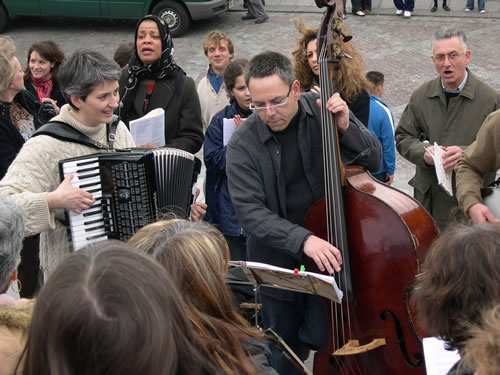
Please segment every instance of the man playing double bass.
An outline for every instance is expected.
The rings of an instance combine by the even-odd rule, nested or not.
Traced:
[[[310,207],[324,195],[324,183],[321,118],[318,95],[313,93],[300,94],[300,84],[294,77],[292,62],[285,56],[275,52],[264,52],[254,57],[246,68],[245,79],[252,98],[251,108],[256,112],[244,122],[232,136],[227,149],[227,172],[231,197],[240,223],[248,235],[247,245],[248,259],[290,269],[299,268],[304,254],[313,259],[319,269],[331,273],[340,271],[342,260],[339,250],[300,225]],[[327,325],[323,304],[318,296],[264,287],[261,291],[262,315],[264,328],[271,328],[280,335],[296,354],[303,360],[307,358],[310,349],[317,350],[326,345]],[[344,163],[360,165],[371,171],[377,171],[381,163],[381,147],[375,136],[355,118],[338,94],[334,94],[327,102],[327,110],[333,113],[340,136],[341,157]],[[273,348],[273,365],[280,374],[298,374],[297,370]]]

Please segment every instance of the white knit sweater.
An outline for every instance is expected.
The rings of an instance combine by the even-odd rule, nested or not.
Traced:
[[[228,99],[226,88],[224,82],[217,93],[212,86],[208,77],[210,65],[207,70],[207,74],[201,79],[197,87],[197,90],[200,102],[204,129],[203,130],[205,133],[213,116],[228,105],[229,105],[229,97]]]
[[[99,152],[95,149],[81,144],[62,141],[46,135],[40,135],[29,140],[24,144],[19,154],[9,168],[4,178],[0,182],[0,194],[11,196],[24,209],[26,236],[41,233],[40,240],[40,260],[45,278],[52,272],[66,254],[70,252],[66,228],[59,219],[64,219],[64,209],[48,210],[47,193],[55,190],[61,182],[58,164],[60,160]],[[106,130],[106,125],[102,124],[95,127],[88,127],[79,122],[71,113],[73,109],[68,105],[64,105],[61,109],[59,114],[53,120],[67,123],[93,139],[108,145]],[[120,123],[116,131],[115,149],[134,147],[134,142],[128,130],[124,124]]]

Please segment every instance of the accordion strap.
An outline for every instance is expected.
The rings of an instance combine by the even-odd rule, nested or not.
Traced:
[[[107,130],[109,147],[93,139],[71,126],[63,122],[57,121],[50,121],[38,129],[32,136],[32,137],[40,135],[47,135],[60,140],[84,145],[101,150],[112,150],[114,143],[116,130],[119,122],[119,117],[114,115],[111,123],[107,124]]]

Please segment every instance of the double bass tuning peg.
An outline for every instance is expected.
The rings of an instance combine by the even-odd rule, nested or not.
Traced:
[[[343,42],[349,42],[352,38],[353,37],[349,35],[345,35],[341,30],[340,34],[343,38]]]
[[[337,34],[342,36],[342,41],[345,42],[349,42],[352,38],[352,36],[348,35],[345,34],[342,30],[343,27],[342,14],[340,14],[340,17],[336,17],[334,24],[333,31]]]

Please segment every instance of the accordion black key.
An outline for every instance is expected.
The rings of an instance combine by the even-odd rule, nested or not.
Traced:
[[[200,170],[201,163],[194,155],[181,150],[169,148],[148,150],[136,149],[94,154],[59,161],[61,179],[73,173],[72,185],[92,193],[95,200],[94,205],[78,214],[66,209],[66,216],[69,226],[69,237],[75,250],[91,243],[109,239],[127,240],[140,229],[147,224],[169,215],[185,218],[189,217],[191,204],[193,199],[193,188]]]

